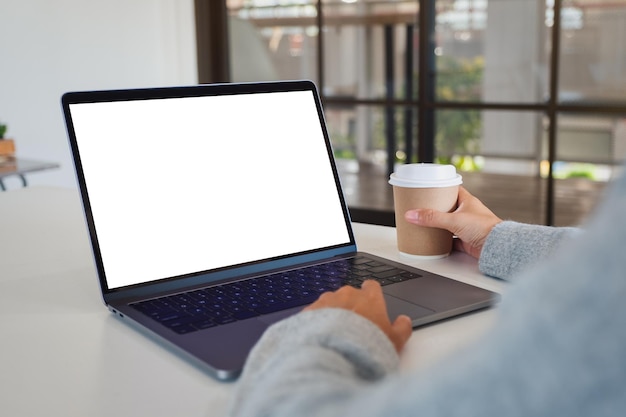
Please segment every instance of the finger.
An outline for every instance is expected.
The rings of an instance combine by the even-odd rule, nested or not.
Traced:
[[[328,305],[328,304],[334,293],[330,291],[328,291],[321,294],[316,301],[305,307],[302,311],[312,310],[322,308]]]
[[[410,317],[406,315],[399,315],[394,321],[392,325],[393,329],[396,330],[406,341],[411,336],[413,329],[412,325],[412,321]]]
[[[394,337],[394,344],[398,352],[400,352],[407,342],[412,334],[412,322],[409,316],[403,315],[399,315],[394,321],[392,325],[392,330]]]
[[[452,217],[450,213],[446,213],[431,209],[414,209],[406,212],[405,215],[405,219],[407,222],[421,226],[438,228],[450,230],[454,227],[454,217]]]
[[[377,281],[372,279],[368,279],[362,283],[361,288],[363,291],[370,292],[382,292],[381,286],[380,285]]]
[[[462,240],[457,237],[456,236],[453,240],[453,250],[458,251],[465,252],[465,248],[464,243]]]
[[[380,283],[374,280],[366,280],[361,284],[361,289],[366,297],[371,303],[379,305],[386,311],[386,304]]]
[[[459,189],[458,198],[458,202],[460,203],[465,200],[470,198],[474,196],[462,186],[460,186]]]

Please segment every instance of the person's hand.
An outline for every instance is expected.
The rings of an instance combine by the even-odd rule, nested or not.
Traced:
[[[326,308],[341,308],[353,311],[371,321],[379,327],[389,338],[394,345],[397,351],[400,352],[408,340],[412,332],[412,327],[411,320],[408,316],[402,315],[398,316],[392,324],[390,321],[387,312],[386,305],[380,285],[377,281],[367,280],[362,285],[361,290],[350,286],[345,286],[334,292],[327,292],[321,295],[319,299],[307,307],[302,311]]]
[[[415,225],[445,229],[458,237],[455,241],[455,248],[471,255],[475,258],[479,258],[486,239],[493,227],[502,221],[478,199],[472,195],[464,188],[459,187],[458,206],[454,212],[446,213],[430,209],[418,209],[410,210],[405,213],[405,220]]]

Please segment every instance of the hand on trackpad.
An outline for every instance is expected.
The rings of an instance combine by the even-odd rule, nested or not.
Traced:
[[[426,308],[400,299],[390,295],[384,294],[384,297],[387,307],[388,314],[391,322],[395,320],[397,316],[403,314],[409,316],[413,322],[417,319],[434,313],[435,312]]]
[[[410,317],[412,321],[433,314],[434,311],[387,294],[383,294],[386,304],[388,313],[391,323],[395,320],[397,316],[404,314]],[[297,307],[275,313],[264,315],[257,318],[259,320],[268,325],[269,325],[286,318],[301,311],[305,306]]]

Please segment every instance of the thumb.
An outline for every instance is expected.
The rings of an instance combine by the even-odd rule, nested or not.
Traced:
[[[399,315],[394,321],[392,325],[393,338],[392,340],[398,352],[402,350],[406,343],[409,339],[412,333],[412,324],[411,320],[408,316],[404,315]]]
[[[405,215],[405,219],[407,222],[421,226],[438,228],[450,230],[454,228],[454,223],[453,225],[454,218],[451,214],[431,209],[414,209],[406,212]]]

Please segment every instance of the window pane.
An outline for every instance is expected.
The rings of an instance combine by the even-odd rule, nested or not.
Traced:
[[[374,164],[380,166],[383,170],[387,163],[387,146],[389,138],[396,143],[392,157],[394,162],[407,162],[407,153],[412,153],[411,148],[407,148],[407,137],[411,138],[415,137],[417,118],[414,109],[394,105],[389,108],[378,106],[347,106],[325,105],[325,115],[331,141],[335,155],[338,159],[354,159],[361,162]]]
[[[332,2],[324,3],[324,93],[328,95],[364,99],[389,97],[394,98],[407,98],[407,77],[414,82],[417,65],[417,46],[415,24],[417,16],[417,1],[380,2],[371,0],[350,3]]]
[[[626,49],[623,44],[626,37],[626,0],[605,1],[591,0],[566,0],[562,12],[561,48],[559,86],[561,101],[569,102],[582,100],[605,101],[626,101]]]
[[[416,36],[413,28],[418,9],[416,0],[385,2],[374,0],[363,0],[356,2],[323,1],[324,79],[323,94],[351,98],[381,98],[385,97],[402,98],[408,94],[406,78],[413,82],[417,65]],[[317,81],[318,77],[317,56],[318,36],[316,0],[302,0],[290,2],[264,0],[250,1],[238,0],[228,0],[232,77],[233,81],[268,80],[307,78]],[[407,56],[407,44],[411,53]]]
[[[532,224],[546,224],[546,194],[547,180],[535,176],[510,174],[501,174],[492,172],[470,171],[462,171],[463,185],[468,191],[478,198],[499,217],[503,219]]]
[[[484,110],[470,109],[468,110],[436,110],[435,115],[436,127],[435,136],[437,152],[437,158],[446,159],[461,155],[478,155],[485,158],[491,170],[510,173],[518,173],[534,175],[538,173],[537,163],[541,159],[540,148],[543,115],[539,112],[526,111]],[[497,159],[505,159],[506,163],[498,164]],[[522,164],[517,164],[513,161],[526,161]],[[493,164],[488,163],[489,158],[493,159]]]
[[[546,181],[539,177],[540,158],[539,145],[542,135],[542,114],[538,112],[462,110],[438,110],[435,114],[436,127],[437,161],[443,163],[452,163],[460,170],[464,180],[464,186],[481,200],[500,217],[527,223],[545,223],[546,205],[545,201]]]
[[[604,190],[608,181],[617,176],[626,155],[626,114],[621,116],[601,115],[573,115],[569,114],[558,117],[557,130],[556,160],[553,167],[555,182],[555,225],[580,225],[601,199]]]
[[[317,51],[316,0],[295,1],[290,4],[278,1],[258,1],[228,0],[231,71],[232,81],[257,81],[291,79],[310,79],[317,82],[317,73],[316,69]]]
[[[437,82],[436,99],[443,101],[470,101],[535,103],[544,101],[548,91],[548,76],[550,31],[546,28],[546,17],[545,0],[436,0],[436,72]]]
[[[560,162],[577,162],[607,165],[618,165],[622,163],[626,150],[626,115],[620,116],[605,116],[594,114],[566,114],[558,117],[557,130],[556,160]]]
[[[555,205],[554,226],[581,226],[601,201],[606,187],[607,183],[602,181],[595,181],[585,176],[594,171],[581,167],[581,171],[576,174],[566,178],[555,179]]]
[[[394,163],[406,162],[406,138],[414,136],[417,120],[413,110],[402,107],[392,107],[389,112],[385,107],[361,105],[357,106],[325,106],[326,119],[344,193],[349,207],[393,212],[393,203],[392,188],[388,183],[389,175],[388,170],[387,147],[388,129],[393,130],[398,149],[392,156]]]

